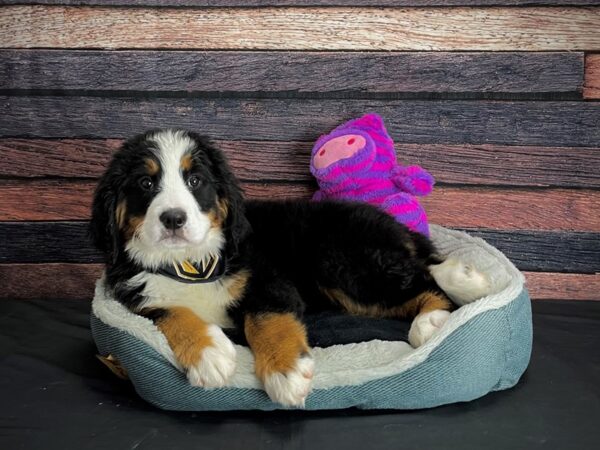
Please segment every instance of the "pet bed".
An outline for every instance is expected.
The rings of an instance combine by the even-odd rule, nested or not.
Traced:
[[[312,391],[306,401],[305,409],[313,410],[357,407],[365,409],[417,409],[476,399],[490,392],[509,388],[515,385],[529,363],[532,341],[532,330],[530,301],[522,275],[502,253],[482,240],[457,231],[431,226],[432,239],[441,254],[468,262],[487,274],[492,284],[492,293],[454,311],[442,329],[421,347],[414,349],[406,342],[375,339],[362,342],[313,348],[316,367]],[[284,408],[269,399],[254,374],[252,354],[247,347],[237,345],[237,370],[226,387],[211,390],[191,386],[184,374],[177,369],[174,357],[164,337],[148,319],[133,314],[104,293],[103,283],[99,280],[92,306],[91,327],[100,354],[118,361],[142,398],[163,409],[194,411],[221,410],[270,410]]]

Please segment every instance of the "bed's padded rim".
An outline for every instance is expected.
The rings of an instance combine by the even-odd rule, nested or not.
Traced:
[[[479,314],[453,332],[421,363],[399,374],[356,385],[314,390],[307,399],[306,409],[334,409],[354,407],[369,409],[416,409],[475,399],[493,390],[505,389],[515,385],[529,363],[532,339],[530,299],[524,289],[515,299],[504,307]],[[92,330],[101,354],[112,354],[125,366],[138,393],[149,402],[163,409],[192,411],[209,410],[243,410],[252,409],[273,410],[281,407],[271,402],[262,389],[226,388],[211,390],[191,387],[183,374],[170,364],[152,348],[128,334],[108,326],[92,315]]]

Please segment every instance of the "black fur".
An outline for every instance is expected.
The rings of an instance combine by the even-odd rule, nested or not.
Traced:
[[[301,316],[303,312],[316,312],[338,307],[322,294],[321,288],[340,289],[360,305],[380,305],[386,308],[397,306],[426,290],[439,291],[426,266],[438,262],[433,245],[426,237],[410,231],[391,217],[371,205],[347,202],[313,202],[293,200],[281,202],[251,201],[246,204],[246,214],[253,230],[249,239],[245,264],[251,268],[252,274],[244,300],[232,313],[239,323],[246,313],[277,312],[294,312]]]
[[[436,261],[434,248],[427,238],[411,231],[377,208],[365,204],[338,202],[313,202],[294,200],[282,202],[244,201],[241,190],[222,153],[205,138],[194,133],[187,133],[196,143],[193,153],[193,171],[200,174],[204,182],[203,187],[193,194],[202,210],[216,209],[215,196],[227,203],[228,214],[223,227],[226,243],[223,252],[228,262],[228,275],[245,269],[251,274],[242,298],[228,313],[240,326],[245,315],[269,312],[292,312],[301,317],[304,312],[340,308],[323,295],[322,289],[340,289],[359,305],[380,305],[385,309],[400,305],[426,290],[438,290],[426,267]],[[130,289],[125,282],[144,269],[132,261],[124,250],[126,235],[118,226],[114,211],[121,200],[126,199],[128,215],[143,215],[154,194],[140,190],[138,179],[144,172],[144,160],[152,156],[147,133],[127,141],[115,155],[97,188],[93,204],[90,231],[95,245],[107,254],[107,282],[118,299],[134,311],[140,303],[142,288]]]
[[[144,214],[151,198],[143,193],[137,185],[138,177],[143,174],[144,164],[144,159],[152,157],[152,153],[146,144],[148,133],[137,136],[125,142],[120,149],[113,157],[107,169],[101,178],[95,192],[92,208],[92,212],[89,232],[95,246],[106,254],[108,264],[116,264],[122,254],[124,244],[122,231],[118,228],[116,220],[116,209],[119,202],[127,197],[128,203],[128,210],[130,214]]]

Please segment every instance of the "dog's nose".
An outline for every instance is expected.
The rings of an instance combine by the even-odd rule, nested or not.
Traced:
[[[184,226],[187,218],[185,213],[182,209],[177,208],[164,211],[160,216],[160,220],[166,228],[172,230],[176,230]]]

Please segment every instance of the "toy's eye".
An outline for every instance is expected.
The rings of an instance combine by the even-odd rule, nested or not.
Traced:
[[[154,183],[152,179],[148,176],[143,176],[138,181],[141,188],[147,191],[149,191],[153,189],[154,185]]]
[[[196,175],[190,175],[187,180],[187,183],[190,188],[194,189],[200,186],[201,182],[200,178]]]

